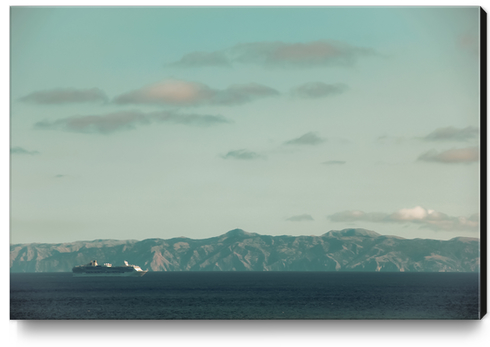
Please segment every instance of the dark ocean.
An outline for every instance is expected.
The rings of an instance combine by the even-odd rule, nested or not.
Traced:
[[[368,273],[334,272],[151,272],[140,278],[107,277],[103,278],[72,277],[72,273],[10,273],[10,318],[16,320],[139,320],[260,319],[264,320],[307,319],[479,319],[479,273]]]

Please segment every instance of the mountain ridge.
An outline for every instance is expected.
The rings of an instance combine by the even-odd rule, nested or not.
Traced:
[[[169,239],[152,238],[139,241],[132,240],[101,239],[89,241],[78,241],[63,243],[30,243],[10,245],[10,272],[69,272],[73,266],[87,263],[95,258],[101,263],[107,262],[117,264],[126,260],[150,271],[363,271],[476,272],[480,270],[480,239],[464,237],[456,237],[449,240],[409,239],[391,235],[382,235],[374,231],[360,228],[351,228],[341,230],[333,230],[319,236],[263,235],[248,232],[241,229],[233,229],[221,235],[203,239],[193,239],[185,237],[177,237]]]

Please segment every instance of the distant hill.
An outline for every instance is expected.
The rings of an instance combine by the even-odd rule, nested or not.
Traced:
[[[480,243],[478,239],[458,237],[447,241],[424,239],[406,239],[394,236],[384,236],[372,231],[361,229],[348,229],[328,232],[320,236],[272,236],[246,232],[240,229],[234,229],[220,236],[204,239],[193,239],[182,237],[167,240],[155,238],[140,241],[134,240],[100,240],[53,244],[32,243],[28,244],[14,244],[10,246],[10,272],[70,272],[73,266],[85,264],[94,259],[101,263],[122,264],[124,260],[150,271],[347,271],[464,272],[476,272],[480,270]]]

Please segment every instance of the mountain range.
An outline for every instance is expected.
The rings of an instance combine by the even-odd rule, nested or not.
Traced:
[[[336,231],[331,231],[319,236],[273,236],[247,232],[240,229],[236,229],[219,236],[205,239],[193,239],[181,237],[164,240],[157,238],[141,240],[99,240],[52,244],[42,243],[14,244],[10,245],[10,272],[70,272],[73,266],[85,264],[95,259],[101,264],[107,262],[118,266],[125,260],[150,271],[354,271],[429,272],[478,272],[480,268],[480,241],[476,238],[457,237],[446,241],[429,239],[406,239],[401,237],[381,235],[373,231],[362,229],[347,229]]]

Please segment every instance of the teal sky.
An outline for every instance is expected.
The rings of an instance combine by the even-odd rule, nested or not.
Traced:
[[[10,92],[11,162],[11,243],[34,242],[67,242],[75,240],[169,238],[180,236],[205,239],[236,228],[267,235],[320,235],[331,230],[359,227],[408,238],[450,239],[457,236],[479,237],[479,7],[401,8],[41,8],[13,7],[11,11],[11,88]]]

